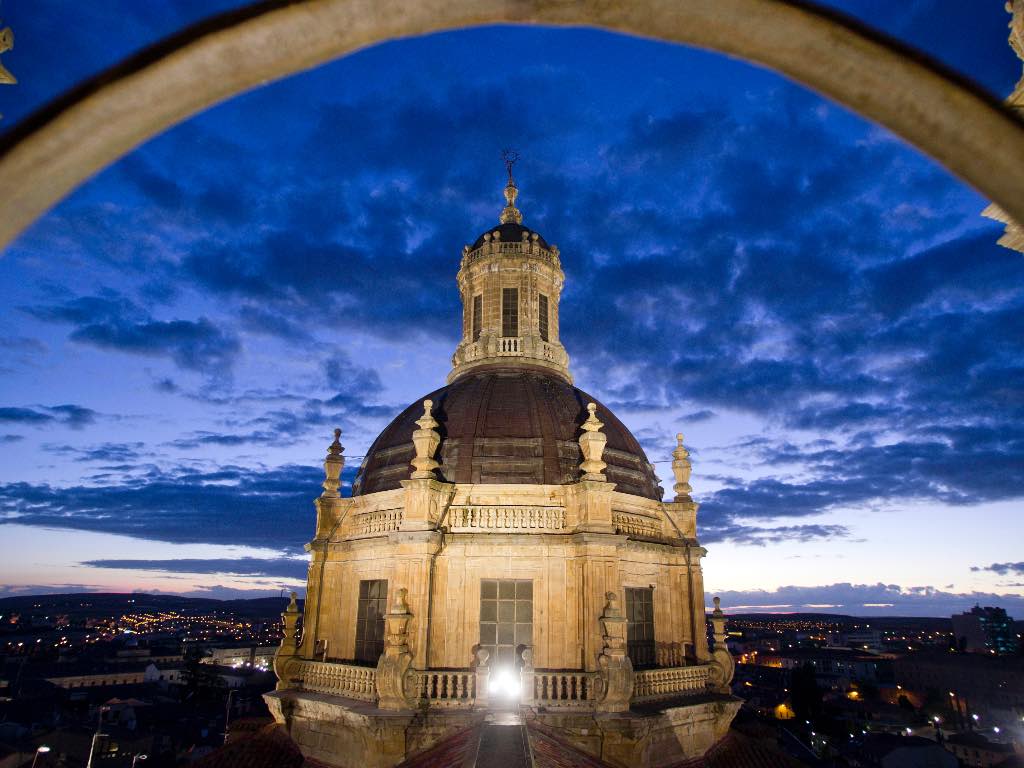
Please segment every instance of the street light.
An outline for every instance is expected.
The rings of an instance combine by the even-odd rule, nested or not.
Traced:
[[[96,742],[99,737],[105,737],[110,734],[102,733],[100,731],[96,731],[93,735],[90,748],[89,757],[86,768],[92,768],[93,758],[96,746]]]
[[[45,754],[50,751],[50,747],[44,745],[40,745],[36,750],[32,763],[32,768],[35,768],[37,762],[40,754]]]

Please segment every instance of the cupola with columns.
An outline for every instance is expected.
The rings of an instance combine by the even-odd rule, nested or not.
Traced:
[[[481,234],[473,244],[464,246],[457,281],[463,306],[461,340],[452,358],[452,370],[448,377],[449,383],[468,372],[490,365],[539,367],[555,373],[571,383],[567,354],[559,339],[559,302],[564,280],[557,246],[549,245],[540,234],[522,225],[523,217],[516,205],[518,191],[509,161],[507,183],[504,190],[506,204],[500,215],[499,224]]]

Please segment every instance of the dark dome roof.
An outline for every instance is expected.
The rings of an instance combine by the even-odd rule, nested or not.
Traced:
[[[513,223],[504,223],[487,229],[479,236],[471,247],[472,251],[478,248],[484,243],[484,235],[498,231],[501,236],[501,242],[522,242],[522,233],[526,233],[532,239],[533,231],[519,224]],[[543,236],[538,233],[538,243],[545,249],[550,248]]]
[[[494,484],[564,484],[578,481],[582,457],[578,441],[580,426],[587,417],[586,405],[596,400],[559,377],[539,369],[488,368],[466,374],[455,381],[418,399],[391,422],[372,445],[353,485],[354,496],[399,488],[411,472],[410,462],[415,455],[411,437],[423,412],[422,400],[431,398],[442,441],[436,458],[442,465],[437,475],[446,482]],[[629,431],[606,407],[598,403],[597,417],[605,424],[602,430],[608,439],[603,459],[607,464],[606,475],[619,491],[660,501],[663,494],[639,444]]]

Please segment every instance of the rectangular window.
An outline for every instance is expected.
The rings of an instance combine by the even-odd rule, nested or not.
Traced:
[[[472,341],[476,342],[480,339],[482,324],[482,295],[477,295],[473,297],[472,310]]]
[[[386,611],[388,580],[361,580],[359,584],[359,594],[357,612],[355,660],[370,664],[377,664],[384,647],[384,618]]]
[[[502,336],[507,337],[518,337],[518,288],[504,288],[502,292]]]
[[[627,588],[625,590],[625,602],[627,622],[627,653],[635,669],[654,666],[656,662],[655,653],[653,599],[653,588]]]
[[[486,579],[481,581],[480,645],[490,652],[490,666],[512,667],[518,663],[517,649],[521,651],[523,646],[532,646],[532,607],[533,597],[531,580],[498,580]]]
[[[548,316],[548,297],[544,295],[539,295],[538,306],[538,314],[539,334],[541,339],[546,342],[549,341]]]

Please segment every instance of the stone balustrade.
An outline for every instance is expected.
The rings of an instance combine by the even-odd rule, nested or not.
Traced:
[[[559,267],[560,263],[558,258],[552,250],[546,249],[535,241],[505,241],[491,240],[483,243],[477,249],[467,252],[463,259],[463,265],[471,264],[479,259],[498,254],[515,254],[537,258],[555,267]]]
[[[476,704],[476,671],[468,669],[461,670],[431,670],[414,672],[416,695],[421,705],[425,705],[429,708],[468,709]]]
[[[527,533],[561,531],[565,529],[565,512],[564,508],[519,506],[459,506],[450,508],[449,517],[449,528],[455,532],[472,532],[484,530],[489,531]]]
[[[597,694],[596,685],[599,674],[594,672],[570,671],[534,670],[532,674],[533,678],[533,701],[536,706],[551,708],[556,707],[587,709],[594,709]]]
[[[497,345],[496,354],[500,356],[513,355],[519,355],[523,349],[523,343],[521,338],[517,337],[501,337],[497,339]]]
[[[297,659],[289,663],[287,670],[292,685],[301,690],[328,694],[371,702],[376,701],[376,668],[337,663],[302,660]]]
[[[299,690],[321,693],[370,702],[377,701],[376,668],[331,662],[322,662],[296,659],[289,663],[287,673],[292,686]],[[522,701],[539,707],[593,710],[597,702],[600,673],[568,670],[547,670],[537,669],[524,676],[523,684],[533,690],[522,690]],[[477,703],[478,675],[473,669],[454,670],[417,670],[411,672],[412,695],[419,706],[444,709],[473,709]],[[701,693],[708,690],[710,665],[689,666],[636,671],[632,699],[632,703],[643,703]]]
[[[708,690],[710,665],[695,665],[682,667],[653,669],[638,671],[635,674],[632,702],[637,703],[653,701],[688,694],[700,693]]]
[[[613,512],[612,521],[617,533],[646,538],[660,538],[662,534],[662,525],[660,520],[639,515],[619,512]]]
[[[398,530],[402,522],[403,510],[399,509],[392,509],[361,513],[353,516],[349,533],[349,537],[362,537],[375,536]]]

